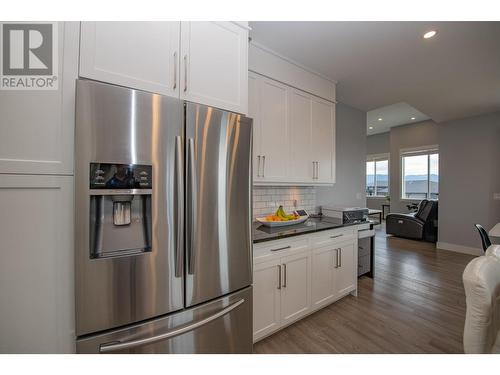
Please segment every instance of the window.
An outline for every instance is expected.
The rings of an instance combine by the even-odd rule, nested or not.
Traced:
[[[367,159],[366,168],[366,194],[369,198],[370,196],[377,197],[386,197],[389,193],[389,176],[388,172],[389,166],[388,157],[371,157]]]
[[[439,155],[436,150],[429,150],[425,151],[403,153],[402,157],[402,199],[414,199],[418,200],[425,199],[438,199],[439,192],[438,188],[439,176]]]

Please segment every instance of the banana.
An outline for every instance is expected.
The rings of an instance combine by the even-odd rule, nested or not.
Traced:
[[[285,221],[293,220],[295,219],[295,215],[292,214],[288,215],[285,212],[283,208],[283,206],[279,206],[278,210],[276,212],[276,216],[280,217],[281,218]]]

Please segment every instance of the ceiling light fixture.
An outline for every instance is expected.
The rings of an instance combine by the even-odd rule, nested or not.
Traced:
[[[378,118],[378,121],[382,121],[383,119],[382,118]]]
[[[416,118],[415,117],[411,117],[411,120],[415,120]]]
[[[437,31],[433,30],[429,30],[431,31],[426,32],[423,36],[424,39],[428,39],[434,37],[437,33]]]
[[[373,126],[371,126],[370,125],[369,130],[372,130],[373,128]]]

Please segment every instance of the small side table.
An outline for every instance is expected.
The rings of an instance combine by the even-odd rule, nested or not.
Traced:
[[[386,206],[387,208],[387,213],[390,213],[390,204],[383,204],[381,205],[382,209],[382,216],[385,221],[386,216],[385,211]]]
[[[383,214],[382,210],[373,209],[369,209],[368,212],[368,216],[374,215],[378,215],[378,224],[382,224],[382,214]]]

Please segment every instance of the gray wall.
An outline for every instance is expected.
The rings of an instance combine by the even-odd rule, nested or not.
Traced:
[[[382,154],[390,154],[390,132],[386,132],[384,133],[376,134],[367,137],[367,155]],[[367,198],[367,207],[373,209],[382,209],[382,204],[387,204],[388,202],[385,198],[375,197]]]
[[[479,236],[472,224],[478,223],[482,225],[488,230],[495,224],[500,221],[500,200],[493,200],[493,193],[500,193],[500,112],[442,123],[438,124],[439,136],[440,171],[439,224],[439,242],[468,247],[477,248],[481,247]]]
[[[336,106],[336,182],[333,187],[318,187],[316,191],[316,205],[331,204],[366,207],[365,189],[366,136],[366,112],[361,111],[344,104],[340,103]]]
[[[386,132],[384,133],[376,134],[367,137],[367,155],[379,154],[388,153],[390,152],[390,132]]]

